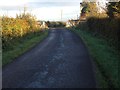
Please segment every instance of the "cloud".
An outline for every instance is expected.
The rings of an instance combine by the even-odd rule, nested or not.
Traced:
[[[1,8],[3,5],[4,7],[11,6],[16,6],[25,4],[29,1],[27,0],[22,0],[24,1],[18,0],[2,0],[1,2],[0,0],[0,4]]]
[[[72,18],[76,18],[77,16],[78,14],[79,16],[79,6],[80,0],[73,0],[75,1],[71,0],[29,0],[29,1],[27,0],[23,3],[18,4],[18,1],[17,4],[5,5],[0,6],[0,10],[2,13],[0,14],[4,15],[2,14],[7,14],[7,15],[15,17],[16,13],[19,14],[17,13],[23,12],[24,6],[26,6],[28,11],[35,15],[38,19],[43,20],[60,20],[61,18],[61,9],[63,12],[63,20],[71,19]],[[16,0],[12,0],[12,2],[14,1]],[[20,1],[22,0],[17,0]]]
[[[62,6],[64,7],[58,6],[60,7],[48,7],[50,8],[45,7],[33,9],[31,13],[37,15],[35,16],[41,20],[44,20],[49,21],[47,20],[53,21],[57,21],[61,20],[61,9],[62,11],[62,17],[65,22],[66,20],[74,18],[75,20],[77,17],[78,14],[79,16],[79,6]]]
[[[82,2],[82,0],[29,0],[29,2]]]
[[[30,1],[29,6],[38,7],[54,7],[57,6],[55,7],[64,6],[75,6],[79,3],[77,2],[31,2]]]

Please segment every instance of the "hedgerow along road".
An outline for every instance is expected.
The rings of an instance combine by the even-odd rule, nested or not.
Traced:
[[[3,88],[94,88],[96,87],[96,83],[93,66],[92,61],[90,57],[87,49],[80,37],[79,37],[74,33],[69,30],[65,29],[56,29],[58,28],[49,30],[49,34],[48,37],[31,49],[19,57],[11,63],[4,67],[2,73],[2,79],[3,79],[2,83]]]

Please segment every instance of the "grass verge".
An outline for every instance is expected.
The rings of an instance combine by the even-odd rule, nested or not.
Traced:
[[[8,50],[3,50],[2,57],[2,66],[4,66],[10,63],[14,60],[16,59],[14,58],[16,58],[27,51],[28,50],[33,47],[38,43],[42,41],[46,36],[47,38],[48,32],[48,30],[45,31],[36,33],[37,34],[31,34],[25,37],[20,40],[13,43],[12,46],[7,47]]]
[[[83,40],[88,48],[89,51],[91,56],[92,56],[94,61],[96,65],[96,76],[98,88],[117,88],[119,87],[118,82],[118,66],[119,56],[116,50],[115,50],[109,46],[107,42],[103,39],[99,37],[95,36],[94,36],[90,33],[87,31],[73,28],[72,30],[80,36]]]

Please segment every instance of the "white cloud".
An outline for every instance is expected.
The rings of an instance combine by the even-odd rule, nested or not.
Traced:
[[[0,6],[12,6],[23,5],[27,3],[29,1],[27,0],[21,0],[23,1],[19,0],[1,0],[0,2]]]
[[[57,20],[57,21],[61,20],[61,9],[62,11],[62,19],[65,20],[74,18],[75,20],[77,17],[78,14],[79,16],[79,6],[70,6],[72,7],[68,6],[69,7],[65,6],[67,7],[63,6],[65,7],[48,7],[50,8],[45,7],[41,8],[33,9],[31,13],[36,15],[37,18],[41,20]]]
[[[24,5],[26,5],[28,7],[28,11],[29,11],[34,15],[38,18],[36,19],[43,20],[61,20],[61,10],[63,11],[63,15],[62,16],[63,20],[72,19],[72,18],[75,19],[77,18],[77,15],[79,15],[80,8],[79,5],[79,1],[82,1],[80,0],[74,0],[76,1],[70,0],[60,0],[62,1],[58,0],[57,1],[55,0],[44,0],[45,3],[44,5],[44,2],[42,6],[41,7],[41,3],[34,3],[37,2],[42,2],[43,0],[22,0],[24,1],[18,0],[14,0],[8,1],[10,0],[4,0],[4,1],[0,3],[0,7],[3,7],[0,10],[0,14],[2,15],[6,15],[14,17],[17,15],[15,14],[19,14],[21,10],[22,13]],[[68,2],[75,2],[74,3],[74,4],[72,3],[72,4]],[[59,2],[57,3],[52,3],[53,2]],[[51,3],[49,3],[50,1]],[[31,4],[32,2],[32,6]],[[8,2],[10,3],[7,3]],[[65,2],[67,3],[64,3]]]
[[[29,0],[29,2],[82,2],[82,0]]]

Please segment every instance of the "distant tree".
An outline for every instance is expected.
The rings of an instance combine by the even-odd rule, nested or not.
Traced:
[[[79,4],[84,8],[82,8],[81,13],[86,13],[88,8],[87,6],[88,6],[86,2],[83,2]]]
[[[50,26],[50,21],[47,21],[46,23],[48,26],[49,28]]]
[[[96,2],[89,2],[88,5],[88,16],[97,16],[98,12],[97,14],[98,10],[98,9],[96,5]]]
[[[96,16],[97,16],[97,9],[98,11],[96,4],[96,2],[87,2],[86,0],[81,3],[80,4],[83,8],[82,7],[81,14],[82,15],[84,15],[89,17]]]
[[[26,14],[23,13],[21,14],[16,16],[16,18],[22,19],[27,21],[29,23],[30,27],[31,30],[36,28],[36,24],[37,22],[36,17],[32,15],[29,13],[24,13]]]
[[[47,27],[64,27],[65,25],[65,23],[60,21],[48,21],[45,23],[49,26]]]
[[[31,31],[32,30],[36,29],[37,21],[35,16],[30,13],[27,12],[27,8],[25,6],[24,8],[24,12],[18,15],[16,15],[16,18],[19,19],[26,20],[30,26]]]
[[[120,1],[118,2],[109,2],[107,6],[107,11],[108,9],[107,13],[110,18],[120,17]]]

